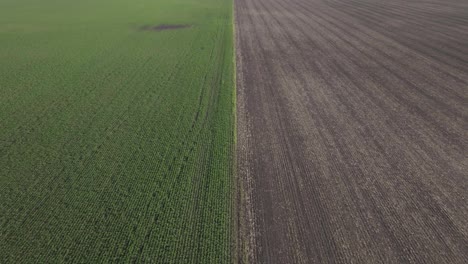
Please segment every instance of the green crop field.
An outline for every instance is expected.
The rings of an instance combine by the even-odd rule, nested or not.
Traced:
[[[112,262],[159,263],[224,263],[232,261],[232,206],[234,139],[234,103],[232,0],[0,0],[0,263]]]

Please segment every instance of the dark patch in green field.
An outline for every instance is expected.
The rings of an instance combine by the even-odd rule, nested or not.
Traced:
[[[150,31],[156,31],[173,30],[185,28],[188,28],[192,26],[193,25],[185,24],[162,24],[155,26],[147,25],[143,26],[140,28],[141,30]]]

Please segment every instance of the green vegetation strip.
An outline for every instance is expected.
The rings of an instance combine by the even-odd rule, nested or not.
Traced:
[[[212,263],[226,263],[232,260],[232,204],[234,141],[234,97],[232,17],[232,0],[41,0],[0,0],[0,263],[31,262],[45,263],[66,262],[93,263],[97,262]]]

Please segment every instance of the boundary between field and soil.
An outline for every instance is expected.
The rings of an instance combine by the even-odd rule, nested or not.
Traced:
[[[248,134],[245,106],[245,98],[243,81],[244,79],[242,69],[242,51],[239,45],[240,29],[238,22],[237,0],[233,0],[233,12],[234,56],[233,55],[234,63],[235,97],[236,102],[235,109],[236,118],[235,119],[235,148],[236,152],[235,157],[235,164],[236,170],[234,175],[236,182],[236,197],[237,211],[235,216],[237,232],[236,239],[236,254],[237,256],[236,263],[253,263],[255,255],[254,253],[255,233],[253,208],[250,200],[252,196],[252,188],[251,183],[248,179],[249,172],[248,159],[246,156],[247,148]]]
[[[231,211],[231,221],[232,235],[231,239],[232,247],[231,253],[232,259],[232,263],[239,263],[239,249],[238,236],[239,238],[238,229],[238,211],[239,211],[237,198],[239,193],[238,187],[237,172],[237,128],[237,88],[236,49],[237,51],[236,42],[236,29],[235,22],[236,24],[235,13],[235,0],[232,0],[231,11],[231,25],[233,45],[232,46],[232,61],[233,65],[232,70],[233,77],[232,81],[233,89],[233,98],[232,96],[233,104],[232,109],[234,117],[234,124],[233,139],[234,143],[233,152],[233,161],[232,168],[233,168],[231,181],[233,186],[231,196],[231,202],[232,206]]]

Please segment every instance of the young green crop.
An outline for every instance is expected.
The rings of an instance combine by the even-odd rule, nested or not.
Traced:
[[[81,262],[223,263],[231,261],[231,191],[234,132],[234,101],[232,33],[232,2],[228,0],[88,0],[84,1],[68,0],[0,0],[0,263],[31,262]],[[187,25],[187,27],[163,30],[143,30],[144,26]]]

